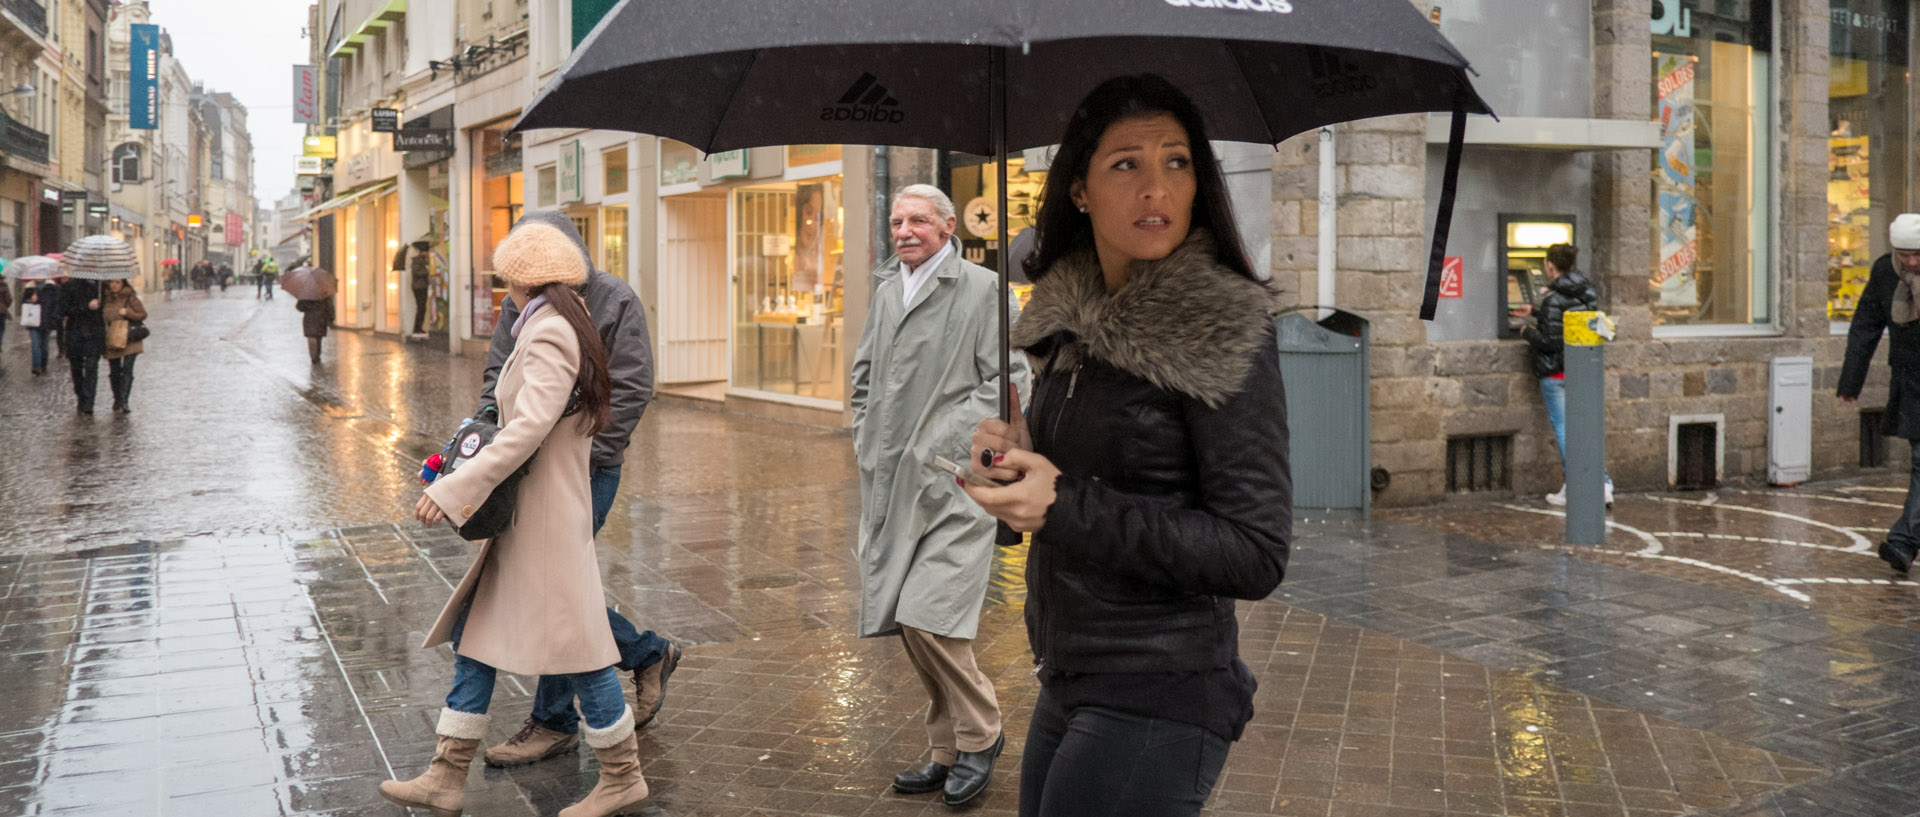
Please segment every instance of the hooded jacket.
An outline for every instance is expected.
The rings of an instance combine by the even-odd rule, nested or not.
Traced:
[[[611,421],[593,441],[590,468],[597,469],[621,465],[632,434],[654,394],[653,361],[644,309],[637,295],[627,283],[593,266],[591,254],[572,221],[556,209],[527,212],[516,225],[539,222],[557,228],[577,245],[590,270],[587,282],[579,289],[607,350],[611,389]],[[500,370],[516,344],[512,333],[505,330],[519,318],[518,306],[509,298],[502,301],[501,312],[492,337],[483,382],[480,408],[497,405],[495,389]]]
[[[1599,295],[1584,274],[1576,268],[1563,274],[1549,284],[1548,292],[1535,314],[1536,326],[1523,328],[1522,336],[1531,346],[1531,369],[1535,378],[1546,378],[1564,372],[1564,313],[1568,311],[1593,310],[1598,308]]]
[[[1026,621],[1035,659],[1052,670],[1077,673],[1157,673],[1210,670],[1229,666],[1238,656],[1234,600],[1267,598],[1282,580],[1291,540],[1292,505],[1286,406],[1266,287],[1216,263],[1213,240],[1203,231],[1198,231],[1164,260],[1135,263],[1126,286],[1110,295],[1091,249],[1065,257],[1041,277],[1011,337],[1032,359],[1037,383],[1027,420],[1035,450],[1060,469],[1053,502],[1028,556]]]

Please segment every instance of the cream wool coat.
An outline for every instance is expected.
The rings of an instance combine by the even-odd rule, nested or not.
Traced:
[[[619,656],[609,625],[593,540],[588,462],[592,441],[574,417],[562,418],[581,364],[581,354],[573,327],[553,309],[545,308],[528,318],[499,376],[497,394],[502,428],[492,443],[454,473],[436,480],[425,492],[457,524],[464,524],[501,480],[536,452],[530,472],[520,481],[517,513],[511,526],[498,537],[485,542],[425,640],[426,648],[450,641],[455,623],[471,598],[471,609],[457,653],[499,669],[522,675],[566,674],[597,670],[615,664]]]

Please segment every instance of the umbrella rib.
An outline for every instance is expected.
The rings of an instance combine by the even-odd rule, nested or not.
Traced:
[[[1239,50],[1229,41],[1222,42],[1242,79],[1241,87],[1248,98],[1252,110],[1261,111],[1262,124],[1267,132],[1268,143],[1277,149],[1278,143],[1286,137],[1278,137],[1271,122],[1267,120],[1264,109],[1260,104],[1259,100],[1252,90],[1252,83]]]
[[[703,152],[710,153],[718,132],[725,122],[741,87],[755,66],[763,49],[756,49],[749,55],[749,61],[736,80],[735,85],[726,97],[726,101],[720,117],[716,118],[713,129],[710,131],[706,146],[702,148]]]

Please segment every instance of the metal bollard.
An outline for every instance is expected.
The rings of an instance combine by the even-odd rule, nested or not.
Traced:
[[[1604,492],[1605,472],[1604,340],[1613,337],[1613,322],[1600,311],[1570,311],[1563,315],[1564,367],[1566,382],[1566,441],[1565,461],[1566,511],[1566,541],[1570,544],[1598,545],[1605,543],[1606,527]]]

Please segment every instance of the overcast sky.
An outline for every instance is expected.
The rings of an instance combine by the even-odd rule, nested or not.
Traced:
[[[212,91],[233,93],[248,110],[248,125],[254,150],[255,196],[264,205],[285,196],[294,183],[293,160],[300,152],[305,126],[291,124],[291,65],[308,63],[308,43],[303,35],[309,3],[305,0],[150,0],[153,21],[171,35],[176,55],[189,75]]]

